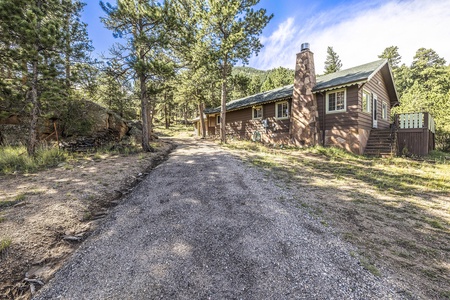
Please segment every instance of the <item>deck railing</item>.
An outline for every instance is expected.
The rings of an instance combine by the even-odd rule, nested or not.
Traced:
[[[435,133],[435,125],[434,120],[430,114],[426,112],[419,112],[415,113],[405,113],[396,115],[396,119],[399,129],[429,129],[433,133]]]

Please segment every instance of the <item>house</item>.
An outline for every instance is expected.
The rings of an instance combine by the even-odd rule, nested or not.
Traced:
[[[226,124],[227,135],[269,143],[279,143],[303,146],[323,145],[340,147],[357,154],[363,154],[371,151],[375,154],[390,154],[395,150],[397,142],[393,136],[390,116],[392,107],[398,104],[398,98],[391,70],[387,60],[379,60],[330,74],[316,77],[314,66],[314,56],[309,48],[309,44],[302,44],[301,52],[297,54],[296,61],[294,84],[232,101],[227,103]],[[220,130],[220,107],[204,110],[206,117],[205,123],[208,135],[218,134]],[[421,124],[427,123],[422,115]],[[389,149],[382,148],[386,141]]]

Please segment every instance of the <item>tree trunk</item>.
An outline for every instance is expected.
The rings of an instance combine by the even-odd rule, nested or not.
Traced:
[[[66,35],[65,38],[65,54],[64,52],[65,58],[65,83],[67,90],[67,92],[69,92],[71,85],[71,61],[70,63],[71,42],[70,37],[71,39],[70,32],[70,13],[68,10],[65,15],[64,26],[64,30]],[[67,2],[71,5],[71,0]]]
[[[201,128],[201,132],[202,138],[204,138],[206,137],[206,133],[205,122],[203,115],[203,111],[204,107],[203,106],[203,102],[201,101],[199,101],[198,106],[199,110],[200,124]]]
[[[149,122],[149,140],[152,141],[154,140],[153,135],[153,119],[155,111],[155,102],[154,100],[150,100],[149,105],[149,114],[148,118]],[[150,145],[151,152],[155,151],[154,150]]]
[[[151,152],[151,148],[149,142],[150,142],[149,121],[149,102],[147,96],[147,90],[145,76],[144,74],[140,74],[139,78],[140,82],[140,92],[141,108],[142,130],[142,147],[144,152]]]
[[[227,59],[225,58],[224,60],[222,72],[221,96],[221,104],[220,125],[220,130],[221,142],[223,143],[227,143],[226,134],[226,102],[227,92],[226,88],[227,82],[227,70],[228,66],[227,63]]]
[[[170,116],[168,115],[167,102],[167,96],[165,91],[164,94],[164,109],[165,123],[165,127],[167,130],[170,126]]]
[[[38,63],[37,58],[32,64],[33,73],[33,77],[31,85],[31,100],[32,106],[31,119],[29,137],[27,148],[27,152],[29,156],[34,156],[36,152],[37,136],[37,127],[38,119],[39,105],[37,92],[38,76],[38,66],[37,68]]]
[[[183,107],[183,116],[184,124],[187,125],[187,103],[185,103],[185,105]]]

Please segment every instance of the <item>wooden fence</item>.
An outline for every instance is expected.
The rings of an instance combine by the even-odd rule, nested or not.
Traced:
[[[415,113],[407,113],[395,115],[395,125],[397,129],[397,143],[398,155],[410,155],[423,156],[428,155],[429,152],[435,149],[435,125],[434,120],[430,114],[426,112],[419,112]]]

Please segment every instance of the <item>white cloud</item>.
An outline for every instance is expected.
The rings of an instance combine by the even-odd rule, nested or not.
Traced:
[[[343,64],[343,68],[347,68],[376,60],[381,52],[388,46],[398,46],[403,63],[410,64],[417,49],[422,47],[434,49],[441,56],[450,62],[450,0],[419,0],[405,1],[396,0],[386,2],[341,6],[329,11],[320,12],[309,16],[298,15],[294,17],[290,17],[280,24],[277,30],[268,37],[263,37],[262,41],[265,46],[257,57],[253,57],[250,61],[250,66],[261,69],[268,69],[280,66],[294,68],[295,56],[300,50],[301,43],[309,42],[315,55],[316,72],[321,73],[324,68],[323,63],[326,57],[327,46],[331,46],[339,56]]]

